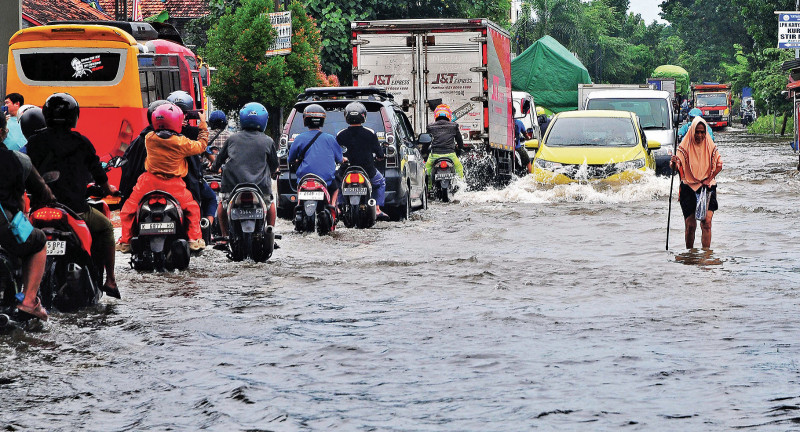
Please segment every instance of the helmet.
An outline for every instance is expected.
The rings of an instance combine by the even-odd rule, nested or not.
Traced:
[[[174,91],[168,95],[167,100],[177,106],[185,113],[194,109],[194,100],[186,91],[178,90]]]
[[[169,102],[165,100],[157,100],[155,101],[150,103],[149,108],[148,106],[147,117],[148,122],[152,127],[152,115],[156,108],[164,104],[168,104]]]
[[[366,121],[367,113],[366,107],[362,103],[358,102],[352,102],[345,107],[345,119],[347,123],[351,125],[358,124],[362,124]]]
[[[698,108],[693,108],[688,112],[688,116],[690,120],[694,118],[694,117],[701,116],[702,118],[702,111]]]
[[[434,119],[438,119],[441,117],[443,117],[450,121],[452,120],[452,113],[451,109],[448,105],[444,104],[440,104],[435,108],[434,113]]]
[[[77,125],[79,114],[79,107],[77,102],[72,96],[67,93],[55,93],[45,100],[43,108],[43,114],[48,126],[55,127],[53,126],[71,129]]]
[[[256,130],[262,132],[264,132],[266,128],[268,120],[268,113],[266,109],[262,104],[255,102],[251,102],[246,104],[245,104],[239,112],[239,116],[241,128],[245,130]]]
[[[177,106],[170,103],[159,105],[152,113],[152,121],[154,130],[169,130],[176,133],[180,133],[182,129],[182,125],[184,120],[184,115],[181,109]]]
[[[211,129],[220,129],[224,128],[227,124],[227,120],[226,116],[224,112],[220,110],[216,110],[211,112],[208,119],[208,124]]]
[[[540,115],[544,115],[545,113],[545,111],[543,107],[537,106],[536,108],[536,112],[537,116]]]
[[[23,111],[21,107],[20,110],[22,113],[19,118],[19,122],[21,130],[26,139],[28,139],[39,131],[47,126],[42,110],[39,107],[31,106]]]
[[[326,116],[326,112],[324,108],[317,104],[311,104],[306,107],[303,112],[303,116],[304,124],[307,128],[318,128],[322,127],[325,121]]]

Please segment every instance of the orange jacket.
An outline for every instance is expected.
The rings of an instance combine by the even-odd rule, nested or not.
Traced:
[[[194,141],[182,135],[174,135],[165,139],[160,137],[154,132],[150,132],[145,138],[145,145],[147,152],[145,163],[145,170],[162,178],[183,177],[188,174],[188,166],[185,157],[201,154],[206,149],[209,135],[206,123],[202,122],[199,126],[200,130],[198,140]]]

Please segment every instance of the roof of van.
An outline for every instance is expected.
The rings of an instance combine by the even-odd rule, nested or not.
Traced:
[[[589,93],[586,97],[587,99],[596,99],[601,98],[605,99],[612,98],[629,98],[633,99],[650,98],[669,99],[671,95],[669,92],[661,90],[605,90],[601,91],[596,91]]]

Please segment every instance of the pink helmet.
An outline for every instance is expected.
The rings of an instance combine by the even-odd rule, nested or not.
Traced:
[[[184,119],[184,114],[179,107],[171,103],[166,103],[159,106],[152,112],[152,123],[154,130],[169,130],[177,133],[181,132]]]

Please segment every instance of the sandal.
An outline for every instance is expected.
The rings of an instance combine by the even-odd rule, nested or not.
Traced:
[[[121,294],[117,287],[112,287],[108,285],[104,285],[101,289],[105,294],[111,297],[113,297],[117,299],[121,299]]]
[[[47,311],[41,306],[41,301],[37,296],[36,300],[36,304],[33,306],[27,306],[21,303],[17,305],[17,309],[22,312],[26,313],[35,317],[43,321],[48,321],[48,316]]]

